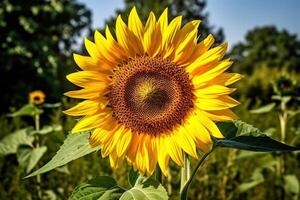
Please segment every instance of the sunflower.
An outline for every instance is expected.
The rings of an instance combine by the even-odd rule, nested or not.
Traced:
[[[91,146],[102,146],[101,153],[103,157],[109,156],[110,163],[113,168],[119,167],[125,158],[136,170],[148,175],[152,174],[157,163],[166,176],[168,163],[170,158],[177,164],[183,166],[183,152],[197,159],[197,148],[205,152],[211,148],[212,138],[224,138],[214,122],[234,119],[238,117],[229,109],[240,104],[229,96],[235,89],[229,88],[227,86],[242,78],[240,74],[234,73],[225,73],[232,63],[229,59],[222,60],[227,48],[227,43],[211,48],[215,40],[211,34],[202,41],[198,42],[197,34],[200,20],[192,21],[181,27],[182,17],[177,17],[168,24],[168,12],[167,8],[157,20],[152,11],[145,24],[142,23],[134,6],[129,15],[127,26],[120,16],[117,17],[115,30],[116,38],[111,34],[109,27],[105,28],[105,36],[96,30],[93,42],[85,38],[84,42],[89,56],[74,54],[75,63],[83,70],[68,75],[66,79],[83,88],[65,93],[66,96],[85,100],[64,112],[73,116],[83,116],[73,128],[73,133],[91,130],[90,141]]]
[[[40,104],[44,103],[45,99],[45,94],[40,90],[35,90],[37,91],[33,91],[29,93],[29,102],[36,105],[40,105]]]

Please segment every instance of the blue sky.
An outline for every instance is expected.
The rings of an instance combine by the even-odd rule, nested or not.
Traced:
[[[206,10],[209,14],[209,18],[210,24],[214,25],[217,27],[222,27],[225,33],[226,40],[229,42],[229,46],[231,46],[237,42],[242,41],[247,31],[252,29],[257,26],[268,25],[274,24],[280,29],[286,29],[292,33],[296,33],[300,39],[300,0],[208,0]],[[84,3],[93,11],[93,28],[101,27],[104,26],[104,20],[113,15],[116,8],[124,8],[123,0],[79,0]]]

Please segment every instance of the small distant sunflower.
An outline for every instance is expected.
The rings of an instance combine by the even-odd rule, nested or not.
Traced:
[[[29,93],[29,102],[36,105],[40,105],[40,104],[44,103],[45,99],[45,94],[40,90],[35,90],[37,91],[33,91]]]
[[[214,39],[211,34],[201,42],[197,43],[197,34],[200,20],[192,21],[181,27],[182,17],[178,16],[169,23],[167,8],[162,14],[157,21],[155,15],[151,12],[145,25],[141,22],[135,8],[130,12],[127,26],[119,15],[117,19],[115,31],[116,40],[107,26],[105,30],[105,36],[96,31],[94,37],[95,42],[84,39],[85,46],[90,56],[85,56],[74,54],[75,63],[83,70],[68,75],[66,79],[83,88],[82,89],[65,93],[66,96],[73,98],[86,99],[64,113],[74,116],[83,116],[71,132],[78,132],[91,130],[90,141],[91,146],[102,146],[101,152],[103,157],[109,156],[112,168],[118,168],[125,158],[136,170],[149,175],[153,172],[157,163],[166,175],[169,158],[179,165],[183,166],[183,154],[184,152],[197,159],[196,147],[205,152],[209,150],[212,143],[212,137],[219,138],[224,138],[214,121],[232,120],[237,118],[230,108],[240,104],[229,96],[235,89],[225,87],[240,79],[241,75],[234,73],[225,73],[232,63],[229,59],[222,60],[227,48],[227,43],[213,48]]]

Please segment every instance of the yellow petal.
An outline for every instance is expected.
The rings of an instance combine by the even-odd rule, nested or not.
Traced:
[[[99,72],[95,71],[80,71],[67,75],[66,77],[69,81],[81,87],[88,87],[90,86],[103,88],[104,86],[105,88],[109,81],[107,76]]]
[[[64,95],[72,98],[87,99],[95,99],[100,97],[102,93],[103,94],[104,94],[107,88],[103,87],[92,87],[94,88],[83,89],[72,91],[71,91],[64,93]]]
[[[74,53],[73,56],[75,62],[82,70],[91,71],[99,71],[106,74],[110,75],[112,74],[112,70],[108,68],[110,67],[106,65],[108,64],[98,62],[100,61],[99,60],[99,59],[87,56],[84,56],[77,54]]]
[[[98,50],[96,44],[95,44],[89,40],[85,37],[84,40],[84,42],[86,49],[91,57],[95,58],[99,58],[99,55]]]
[[[135,7],[133,7],[129,15],[128,22],[128,26],[129,30],[131,30],[135,35],[138,39],[142,41],[143,40],[144,28],[142,23],[138,15]]]
[[[211,85],[209,86],[197,89],[194,93],[196,97],[201,98],[217,98],[219,96],[226,95],[230,94],[236,90],[235,88],[230,88],[220,85]]]
[[[143,44],[145,51],[146,52],[147,52],[149,56],[155,56],[158,52],[160,48],[161,44],[161,36],[156,20],[155,16],[153,12],[152,11],[149,15],[145,28],[145,31],[143,40]]]
[[[236,82],[237,81],[243,78],[244,76],[240,74],[236,73],[223,73],[219,75],[213,79],[208,82],[208,84],[217,84],[224,85],[226,86]]]
[[[240,104],[239,103],[239,102],[230,97],[225,95],[226,96],[221,96],[217,98],[198,98],[196,102],[197,107],[203,110],[208,110],[206,111],[215,110],[223,110],[229,108],[234,107]]]
[[[238,116],[233,113],[230,109],[224,109],[224,110],[208,111],[202,111],[205,112],[206,116],[208,116],[211,120],[216,121],[225,121],[234,120],[238,119]]]
[[[164,140],[164,138],[160,136],[159,136],[155,138],[157,148],[158,156],[158,163],[161,169],[163,174],[166,176],[167,176],[168,163],[169,159],[169,155],[167,153],[166,147],[163,140]]]
[[[161,15],[158,20],[158,23],[160,27],[161,33],[163,33],[166,29],[168,26],[168,8],[166,8]]]
[[[196,47],[189,60],[194,61],[198,58],[203,54],[208,51],[208,50],[213,44],[215,40],[213,36],[210,33],[205,39],[196,45]]]
[[[72,130],[72,133],[81,132],[85,131],[90,130],[97,127],[101,127],[101,125],[109,113],[103,112],[96,115],[88,115],[79,120],[79,121],[74,127]]]
[[[169,135],[165,136],[163,141],[164,143],[164,147],[168,147],[167,148],[168,153],[173,161],[180,166],[184,165],[183,164],[183,155],[182,150],[177,144],[175,141],[175,140],[171,134],[167,134]]]
[[[132,133],[131,143],[130,144],[127,152],[127,156],[129,160],[133,164],[135,161],[137,151],[138,147],[138,143],[139,144],[141,139],[141,135],[136,133]]]
[[[127,50],[127,51],[131,56],[135,56],[137,54],[141,55],[144,51],[143,52],[143,47],[141,42],[128,28],[122,19],[120,15],[117,17],[116,24],[116,34],[117,40],[122,47]]]
[[[111,55],[116,57],[113,57],[121,60],[124,60],[128,58],[128,56],[127,54],[121,45],[116,41],[112,35],[108,26],[106,26],[105,33],[107,40],[107,45],[109,46],[110,52],[113,54]]]
[[[202,125],[206,127],[206,128],[210,133],[213,137],[218,138],[224,138],[224,137],[214,122],[207,117],[204,112],[200,111],[198,111],[197,114],[198,115],[200,120],[202,120],[199,122],[203,124]]]
[[[109,139],[104,143],[101,151],[102,157],[106,157],[108,155],[117,148],[116,147],[116,146],[123,133],[125,129],[123,126],[119,126],[119,125],[115,127],[113,131],[111,131],[111,134]]]
[[[151,175],[155,169],[155,168],[157,164],[158,157],[157,146],[155,136],[150,136],[150,137],[146,145],[148,147],[148,151],[150,156],[149,164],[148,175]]]
[[[190,33],[186,35],[185,39],[182,41],[180,41],[179,45],[176,49],[174,61],[175,62],[179,64],[184,64],[190,57],[192,55],[191,52],[193,52],[196,46],[195,42],[194,44],[195,39],[197,36],[198,29],[195,29],[190,32]]]
[[[181,127],[178,128],[173,135],[178,146],[180,147],[187,153],[195,158],[198,158],[196,150],[195,141],[194,143],[193,136],[191,135],[189,135],[189,131],[188,133],[182,124]]]
[[[116,169],[120,167],[124,159],[124,156],[120,157],[118,157],[116,151],[112,151],[109,156],[110,164],[112,168]]]
[[[163,50],[161,53],[164,59],[170,56],[175,50],[175,37],[177,33],[181,26],[182,18],[182,16],[178,16],[170,22],[170,23],[166,30],[162,31],[163,35],[162,36],[162,44]]]
[[[197,88],[203,86],[203,84],[204,84],[210,80],[221,74],[231,66],[232,62],[233,61],[225,60],[224,60],[214,67],[213,67],[209,70],[199,75],[193,77],[192,81],[196,89]]]
[[[107,103],[101,102],[100,103],[98,99],[96,100],[86,100],[79,103],[75,106],[67,110],[63,111],[66,114],[74,116],[92,115],[93,114],[100,111],[101,110],[105,107]]]
[[[198,146],[200,145],[198,144],[202,145],[202,143],[207,144],[211,144],[212,142],[210,135],[207,129],[203,126],[201,122],[201,117],[200,119],[198,114],[197,116],[194,112],[188,119],[188,123],[183,127],[191,134],[189,135],[193,135]]]
[[[116,150],[117,154],[119,157],[124,155],[124,154],[127,150],[129,146],[129,145],[131,142],[132,135],[130,130],[125,130],[121,136],[118,140],[118,142]]]
[[[224,56],[228,46],[227,42],[223,44],[218,46],[211,49],[204,53],[199,57],[192,63],[188,66],[186,67],[187,71],[194,75],[202,72],[203,66],[216,61],[220,61],[223,57]]]
[[[92,132],[90,137],[89,140],[90,145],[93,147],[99,146],[103,144],[110,136],[110,131],[100,128],[95,128]]]
[[[116,65],[117,65],[119,61],[120,61],[122,56],[119,56],[118,52],[114,51],[116,50],[112,48],[112,44],[106,39],[105,38],[100,32],[96,31],[95,31],[94,35],[96,46],[99,52],[100,56],[103,61],[103,62],[108,63],[108,65],[112,68]]]

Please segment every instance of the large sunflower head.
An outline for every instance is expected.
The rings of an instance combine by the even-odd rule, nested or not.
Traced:
[[[36,90],[29,93],[29,102],[36,105],[40,105],[40,104],[44,103],[45,99],[45,94],[40,90]]]
[[[197,147],[203,151],[208,151],[212,142],[212,137],[219,138],[223,137],[214,122],[235,119],[236,115],[229,109],[239,104],[228,95],[235,90],[227,86],[242,78],[240,74],[223,72],[233,63],[228,59],[222,60],[227,48],[227,43],[213,48],[214,39],[211,34],[201,42],[197,42],[197,33],[200,20],[192,21],[181,27],[182,16],[177,17],[168,24],[167,8],[157,20],[155,15],[151,12],[145,25],[141,22],[134,7],[129,14],[128,25],[118,16],[115,29],[116,37],[115,39],[107,26],[104,35],[96,31],[93,42],[85,38],[85,46],[90,56],[85,56],[74,54],[75,63],[83,70],[67,76],[68,80],[83,88],[65,93],[67,97],[85,99],[77,105],[65,111],[66,115],[83,116],[71,132],[78,132],[91,130],[90,144],[94,146],[102,146],[102,157],[109,156],[112,167],[118,167],[126,159],[136,169],[142,173],[151,174],[158,163],[164,174],[166,174],[169,158],[181,166],[183,162],[183,153],[185,152],[191,156],[197,158]]]

